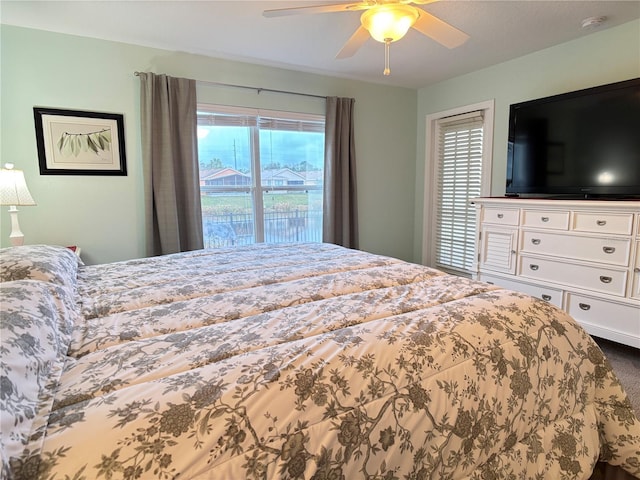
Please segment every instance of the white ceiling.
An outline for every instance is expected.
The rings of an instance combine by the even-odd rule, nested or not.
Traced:
[[[450,50],[412,29],[406,37],[391,45],[391,76],[383,77],[384,45],[371,39],[351,58],[336,60],[335,56],[359,25],[360,12],[339,12],[266,18],[261,13],[266,9],[354,2],[290,0],[284,1],[202,1],[179,0],[146,1],[92,0],[60,1],[0,0],[0,21],[7,24],[135,44],[328,75],[412,88],[418,88],[640,18],[640,0],[573,0],[553,1],[531,0],[443,0],[420,7],[468,34],[472,37],[464,45]],[[582,20],[594,16],[607,16],[606,21],[598,28],[582,28]]]

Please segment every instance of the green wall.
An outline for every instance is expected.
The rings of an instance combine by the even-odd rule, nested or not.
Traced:
[[[356,134],[361,249],[414,261],[422,258],[422,248],[426,115],[495,98],[495,112],[492,193],[500,196],[504,190],[508,109],[511,103],[640,76],[640,21],[634,21],[416,91],[181,53],[2,25],[0,32],[0,163],[12,162],[24,170],[31,192],[39,205],[20,209],[21,226],[28,243],[79,244],[86,263],[98,263],[144,256],[144,209],[139,127],[139,80],[133,72],[147,71],[216,82],[231,83],[316,94],[352,97],[356,98]],[[39,174],[33,120],[33,106],[124,113],[128,171],[127,177],[45,176]],[[200,101],[294,111],[321,113],[324,107],[321,100],[295,96],[255,92],[200,84],[197,91]],[[9,218],[5,206],[0,213],[0,245],[8,246]]]
[[[426,116],[458,107],[495,99],[492,175],[491,195],[499,196],[504,194],[505,188],[509,104],[599,85],[640,77],[640,20],[591,34],[581,38],[437,84],[418,90],[416,184],[415,227],[414,256],[416,260],[422,258],[423,206],[425,191],[425,168]]]
[[[82,246],[85,263],[100,263],[144,256],[145,243],[143,182],[141,161],[139,101],[139,79],[133,75],[135,71],[147,71],[202,80],[198,87],[199,101],[291,111],[323,113],[325,103],[319,99],[206,85],[205,81],[237,84],[331,96],[353,97],[356,101],[355,125],[360,225],[360,247],[365,250],[411,260],[413,255],[414,178],[416,151],[416,131],[415,127],[417,95],[415,90],[335,78],[106,41],[2,25],[0,33],[1,84],[0,163],[11,162],[24,171],[30,190],[38,205],[34,207],[20,207],[20,224],[27,243],[74,244]],[[33,106],[118,113],[124,114],[128,175],[124,177],[39,175],[33,115]],[[8,211],[4,206],[0,215],[0,245],[7,246],[10,227]]]

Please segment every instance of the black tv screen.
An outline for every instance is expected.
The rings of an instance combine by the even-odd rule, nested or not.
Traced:
[[[508,196],[530,196],[582,198],[640,198],[640,78],[510,105],[506,192]]]

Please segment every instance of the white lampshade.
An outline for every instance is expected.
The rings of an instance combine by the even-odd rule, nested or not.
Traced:
[[[18,218],[18,211],[16,206],[31,206],[36,204],[29,191],[24,176],[23,171],[13,169],[13,164],[5,164],[5,168],[0,169],[0,205],[9,205],[9,212],[11,219],[12,229],[9,237],[12,245],[17,246],[23,245],[24,241],[24,236],[20,229]]]
[[[373,39],[383,43],[392,42],[401,39],[419,18],[419,13],[417,9],[409,5],[399,4],[381,4],[365,11],[361,17],[361,23],[369,32]]]
[[[13,164],[6,164],[4,168],[0,170],[0,205],[31,206],[36,204],[29,191],[25,180],[23,171],[13,169]]]

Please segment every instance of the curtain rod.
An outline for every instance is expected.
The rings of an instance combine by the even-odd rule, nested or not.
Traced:
[[[196,83],[204,85],[220,86],[225,87],[239,88],[244,89],[255,90],[259,94],[262,92],[278,93],[283,94],[296,95],[309,97],[322,99],[326,99],[328,97],[317,95],[304,93],[291,91],[281,90],[266,88],[257,87],[235,84],[223,83],[219,82],[209,81],[196,80]],[[137,71],[133,74],[138,77],[146,72],[139,72]]]

